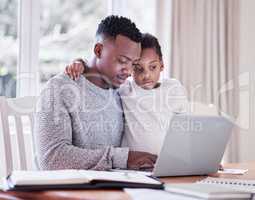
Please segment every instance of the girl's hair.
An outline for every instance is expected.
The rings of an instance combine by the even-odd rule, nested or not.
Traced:
[[[142,50],[145,49],[149,48],[153,48],[158,56],[159,56],[160,60],[162,60],[162,54],[161,47],[159,43],[157,38],[154,36],[148,33],[143,33],[142,35],[141,46]]]

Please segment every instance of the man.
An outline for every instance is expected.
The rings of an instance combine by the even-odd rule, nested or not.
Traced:
[[[141,33],[129,19],[122,17],[114,16],[110,16],[102,20],[98,27],[96,34],[97,41],[94,47],[94,56],[89,62],[84,75],[75,81],[71,80],[67,75],[60,74],[50,79],[42,92],[37,107],[35,126],[35,139],[36,143],[39,168],[48,170],[59,169],[83,169],[106,170],[113,168],[123,168],[135,169],[152,168],[157,156],[144,152],[137,152],[131,151],[127,148],[121,148],[120,146],[123,130],[123,113],[119,96],[116,89],[123,83],[130,74],[132,67],[137,64],[141,51],[140,40],[141,42]]]

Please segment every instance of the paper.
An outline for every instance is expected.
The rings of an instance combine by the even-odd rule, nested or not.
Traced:
[[[158,181],[143,174],[138,173],[122,172],[118,171],[120,172],[98,171],[94,171],[90,170],[88,171],[84,170],[80,170],[84,176],[88,177],[91,180],[104,180],[115,181],[124,182],[137,183],[152,184],[156,184],[161,185],[161,182]]]
[[[88,183],[94,180],[105,182],[103,181],[114,181],[130,183],[152,184],[161,185],[162,183],[154,179],[149,177],[142,174],[129,173],[125,172],[114,172],[104,171],[82,170],[54,170],[50,171],[13,171],[11,175],[11,180],[14,185],[47,185],[70,184],[79,184]]]
[[[211,184],[217,184],[221,185],[225,187],[230,187],[228,188],[236,189],[240,191],[244,191],[249,192],[255,194],[255,181],[253,180],[240,179],[236,179],[218,178],[208,177],[198,182],[198,183]]]
[[[134,170],[130,170],[116,169],[112,169],[111,171],[119,172],[130,173],[139,174],[147,176],[151,176],[152,174],[152,172],[144,171]]]
[[[223,187],[223,185],[214,184],[198,183],[179,183],[177,184],[165,184],[165,191],[183,195],[196,197],[199,199],[246,199],[250,199],[251,197],[251,193],[249,192],[241,191],[228,187]]]
[[[219,170],[218,173],[223,174],[229,174],[238,175],[242,175],[246,173],[247,171],[248,173],[248,169],[238,169],[224,168],[223,170]]]
[[[181,195],[174,194],[167,192],[163,190],[144,189],[143,189],[124,189],[125,192],[130,196],[132,200],[157,200],[155,199],[162,200],[197,200],[197,198],[188,197]]]

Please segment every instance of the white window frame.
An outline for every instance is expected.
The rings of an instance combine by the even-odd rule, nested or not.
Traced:
[[[127,0],[108,0],[108,14],[111,15],[126,15],[127,4]]]
[[[18,37],[19,49],[17,69],[17,87],[16,89],[17,97],[26,96],[30,96],[37,95],[38,91],[39,75],[39,70],[38,72],[39,66],[39,52],[40,30],[40,1],[30,0],[19,0],[18,9]]]
[[[171,37],[172,30],[171,32],[172,26],[172,0],[157,0],[156,15],[156,35],[161,45],[162,52],[163,56],[164,64],[165,67],[162,74],[162,78],[170,78],[171,76],[171,56],[172,44]]]

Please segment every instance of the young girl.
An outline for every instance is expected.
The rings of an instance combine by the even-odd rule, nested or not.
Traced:
[[[131,150],[147,152],[154,154],[158,154],[160,150],[163,140],[170,124],[171,119],[174,113],[182,113],[186,111],[187,105],[187,99],[184,87],[175,79],[164,79],[160,81],[160,74],[164,68],[161,49],[157,38],[147,33],[143,35],[141,45],[142,49],[141,56],[139,63],[135,65],[132,74],[133,80],[127,80],[119,89],[119,93],[121,97],[122,101],[125,119],[125,128],[122,146],[128,146]],[[84,61],[77,69],[77,65],[71,65],[66,68],[66,73],[73,78],[79,76],[84,70]]]

